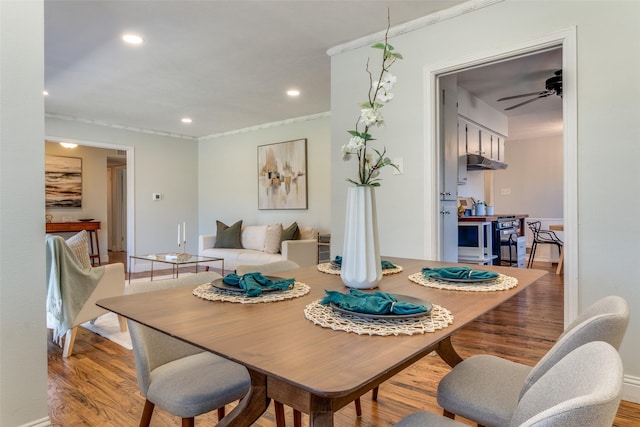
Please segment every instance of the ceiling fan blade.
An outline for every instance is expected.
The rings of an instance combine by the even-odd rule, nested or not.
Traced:
[[[524,97],[526,97],[536,95],[540,96],[541,95],[545,94],[546,91],[539,91],[537,92],[529,93],[506,97],[501,98],[497,100],[497,102]]]
[[[549,95],[541,95],[531,99],[515,105],[504,109],[505,111],[514,109],[532,102],[537,100],[538,99],[545,97]]]

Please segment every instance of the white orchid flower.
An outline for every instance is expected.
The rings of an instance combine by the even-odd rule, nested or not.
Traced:
[[[361,116],[360,121],[366,126],[379,126],[384,123],[384,119],[381,113],[377,109],[371,108],[367,108],[365,109],[361,109]]]
[[[382,82],[381,87],[386,91],[387,91],[391,90],[397,81],[397,77],[389,73],[388,72],[385,76],[384,80]]]
[[[384,104],[387,103],[392,100],[394,96],[393,93],[386,91],[382,90],[380,91],[379,91],[376,97],[376,101],[377,101]]]
[[[353,136],[350,140],[348,145],[354,149],[359,149],[363,147],[365,143],[365,141],[362,137],[358,136]]]

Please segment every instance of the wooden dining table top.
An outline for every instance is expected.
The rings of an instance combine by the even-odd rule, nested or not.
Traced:
[[[517,278],[518,286],[509,290],[481,292],[443,290],[422,286],[407,280],[410,274],[420,272],[423,267],[440,267],[454,264],[402,258],[382,257],[403,268],[403,272],[384,276],[377,290],[422,299],[445,308],[453,314],[453,323],[441,330],[414,335],[384,336],[360,335],[317,326],[305,317],[304,310],[307,305],[323,297],[326,290],[347,291],[339,275],[323,273],[313,266],[276,273],[281,277],[291,277],[310,286],[310,292],[304,296],[277,302],[246,304],[205,300],[192,295],[193,286],[109,298],[98,301],[98,305],[113,312],[243,365],[249,369],[254,387],[252,399],[246,399],[222,421],[220,425],[244,425],[260,416],[268,404],[270,398],[309,414],[311,425],[333,425],[333,413],[435,349],[451,366],[458,362],[457,355],[448,353],[453,333],[528,287],[547,272],[538,270],[493,266],[474,266],[474,268],[494,271]]]

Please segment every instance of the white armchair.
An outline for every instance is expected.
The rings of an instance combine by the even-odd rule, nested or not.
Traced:
[[[96,267],[88,267],[83,264],[60,236],[48,235],[46,239],[47,255],[47,327],[53,330],[53,340],[63,348],[63,357],[69,357],[72,352],[78,326],[85,322],[93,320],[109,312],[94,304],[98,300],[122,294],[125,286],[124,265],[120,263]],[[127,331],[126,324],[123,318],[119,318],[121,331]]]

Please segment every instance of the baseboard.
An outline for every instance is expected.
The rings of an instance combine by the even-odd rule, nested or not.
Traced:
[[[47,427],[52,426],[49,416],[43,418],[26,423],[19,426],[17,427]]]
[[[624,378],[622,398],[623,400],[631,402],[640,404],[640,377],[636,377],[628,375],[625,375]]]

